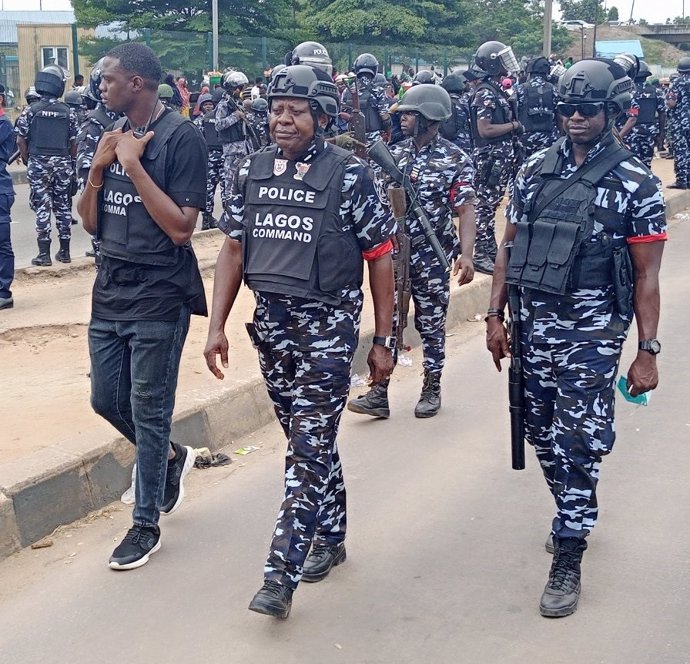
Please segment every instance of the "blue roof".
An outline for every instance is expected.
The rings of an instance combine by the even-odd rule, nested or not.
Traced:
[[[595,41],[596,52],[598,57],[612,58],[622,53],[631,53],[642,59],[644,55],[641,44],[639,40],[616,40],[612,41]]]
[[[18,42],[17,31],[17,24],[50,24],[63,25],[72,24],[76,22],[75,16],[73,11],[35,11],[2,11],[0,14],[0,44],[15,44]]]

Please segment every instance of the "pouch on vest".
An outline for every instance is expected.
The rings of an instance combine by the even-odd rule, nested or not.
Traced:
[[[523,125],[526,132],[548,132],[553,130],[554,126],[554,101],[553,88],[548,82],[543,85],[538,87],[526,85],[524,101],[520,108],[519,119]]]
[[[383,122],[378,112],[371,104],[371,89],[366,89],[359,93],[360,108],[365,120],[365,126],[367,132],[381,131],[383,128]]]
[[[638,100],[639,110],[637,118],[637,124],[652,124],[656,123],[656,114],[657,100],[656,95],[653,97],[640,97]]]

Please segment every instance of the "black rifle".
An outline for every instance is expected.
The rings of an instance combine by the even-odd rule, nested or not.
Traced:
[[[450,271],[451,265],[436,235],[426,214],[418,202],[416,193],[411,183],[400,170],[388,149],[383,141],[378,141],[368,149],[368,157],[382,168],[392,179],[403,187],[408,197],[410,211],[419,222],[422,228],[423,232],[440,263],[446,271]]]
[[[261,147],[261,142],[250,122],[248,122],[246,118],[240,120],[243,133],[245,137],[245,141],[250,149],[248,151],[252,153],[258,151]],[[241,111],[246,117],[246,112],[243,107],[240,107],[236,100],[229,94],[227,95],[228,105],[232,112]]]
[[[391,209],[398,226],[398,231],[395,236],[397,244],[393,257],[393,261],[395,285],[395,294],[396,318],[395,333],[398,352],[405,349],[403,341],[404,330],[407,325],[411,292],[410,264],[411,250],[410,240],[406,231],[406,195],[404,190],[398,187],[389,187],[388,193]]]
[[[21,155],[20,151],[18,148],[10,157],[7,161],[6,163],[9,165],[13,163],[19,159]]]
[[[508,289],[508,301],[510,336],[510,350],[511,354],[509,370],[509,404],[511,435],[511,449],[512,469],[521,470],[525,468],[525,449],[524,445],[525,431],[525,412],[524,381],[520,340],[522,322],[520,316],[520,294],[518,285],[509,284]],[[505,247],[506,253],[506,265],[508,264],[513,243],[507,243]]]

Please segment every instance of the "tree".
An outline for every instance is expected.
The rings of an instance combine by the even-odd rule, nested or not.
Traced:
[[[599,0],[561,0],[560,4],[563,20],[582,20],[591,23],[601,24],[605,19],[604,11]]]
[[[617,7],[613,6],[609,9],[607,20],[610,21],[619,21],[619,12]]]

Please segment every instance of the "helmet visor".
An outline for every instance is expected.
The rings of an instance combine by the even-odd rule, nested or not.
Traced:
[[[333,68],[331,63],[323,58],[315,57],[299,57],[299,64],[310,66],[317,69],[323,71],[330,76],[332,75]]]
[[[509,72],[516,72],[520,71],[520,66],[515,56],[511,47],[507,45],[507,47],[499,51],[497,55],[505,69]]]

